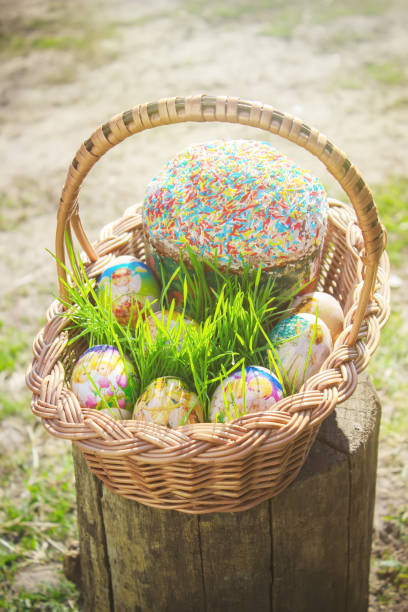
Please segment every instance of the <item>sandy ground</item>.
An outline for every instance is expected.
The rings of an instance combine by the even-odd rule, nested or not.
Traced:
[[[0,249],[0,272],[8,292],[25,287],[29,295],[18,299],[18,308],[13,308],[13,323],[24,323],[29,305],[30,314],[40,313],[46,297],[37,305],[38,296],[31,295],[30,287],[53,277],[53,263],[44,248],[52,248],[56,206],[67,168],[76,150],[95,128],[113,115],[140,102],[153,101],[161,97],[194,93],[219,93],[264,101],[302,118],[306,123],[316,126],[349,155],[369,184],[380,183],[392,174],[404,175],[408,165],[405,128],[408,117],[408,94],[405,84],[389,87],[373,78],[368,68],[373,58],[386,64],[405,57],[407,44],[404,11],[395,10],[376,16],[352,16],[321,24],[308,24],[307,14],[288,39],[263,34],[265,22],[256,13],[242,19],[218,19],[211,15],[206,19],[188,11],[184,2],[150,2],[148,9],[141,3],[124,0],[112,3],[93,0],[86,4],[86,10],[100,28],[112,23],[112,34],[80,54],[67,50],[33,48],[28,54],[8,58],[1,66],[0,145],[3,152],[0,192],[7,195],[18,209],[17,220],[2,237]],[[104,157],[86,180],[80,199],[84,220],[92,238],[102,224],[117,217],[125,207],[142,199],[147,182],[168,158],[187,144],[218,135],[251,136],[255,131],[239,126],[185,124],[146,132],[127,141]],[[65,11],[61,2],[3,2],[2,6],[18,21]],[[337,195],[338,189],[317,161],[274,136],[274,143],[319,174]],[[72,2],[68,17],[73,19],[75,32],[81,23],[78,3]],[[348,42],[337,47],[335,41],[344,36]]]
[[[344,16],[336,14],[336,2],[322,2],[321,12],[299,1],[291,14],[277,2],[210,2],[179,0],[141,2],[129,0],[79,2],[0,0],[1,42],[8,34],[8,46],[2,47],[0,106],[1,194],[0,269],[3,291],[0,304],[0,320],[31,337],[38,331],[52,292],[56,290],[54,263],[45,248],[53,250],[57,206],[66,171],[78,147],[96,127],[114,115],[137,104],[168,96],[200,93],[232,95],[262,101],[299,117],[325,134],[350,156],[370,186],[385,182],[390,176],[407,174],[408,73],[406,66],[408,47],[406,11],[403,0],[381,5],[377,2],[362,2],[359,10],[345,10]],[[146,132],[127,140],[103,158],[89,175],[80,196],[81,213],[92,239],[102,225],[118,217],[125,208],[143,198],[146,184],[167,159],[190,143],[219,136],[259,137],[259,133],[241,126],[183,124]],[[316,160],[275,136],[271,142],[320,176],[334,196],[339,196],[339,188]],[[403,485],[391,487],[380,461],[377,522],[392,491],[403,504]],[[16,395],[24,390],[23,367],[10,379],[0,379]]]

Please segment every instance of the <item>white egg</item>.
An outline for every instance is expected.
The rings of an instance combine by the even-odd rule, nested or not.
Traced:
[[[343,329],[344,323],[344,314],[340,303],[331,295],[325,292],[319,292],[318,291],[297,296],[292,305],[292,312],[296,314],[303,313],[318,314],[318,316],[327,326],[330,330],[333,342],[334,342]]]

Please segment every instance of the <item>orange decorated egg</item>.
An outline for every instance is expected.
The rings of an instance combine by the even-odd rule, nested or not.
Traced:
[[[172,428],[176,427],[189,423],[203,422],[203,410],[197,394],[188,390],[184,383],[180,379],[173,377],[163,377],[155,380],[150,384],[136,402],[133,413],[133,419],[154,423]]]

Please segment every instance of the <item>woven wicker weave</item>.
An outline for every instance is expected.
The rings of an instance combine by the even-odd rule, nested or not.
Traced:
[[[159,125],[187,121],[219,121],[240,123],[260,128],[289,139],[318,157],[337,180],[348,196],[354,208],[331,199],[328,227],[318,288],[333,293],[342,304],[345,314],[344,328],[319,373],[310,378],[297,394],[285,398],[268,411],[245,415],[230,424],[203,424],[187,425],[171,430],[161,426],[133,421],[115,421],[111,417],[91,409],[81,409],[76,398],[67,385],[73,364],[84,347],[68,346],[67,319],[60,316],[62,306],[58,301],[52,303],[47,314],[47,323],[33,342],[34,359],[27,373],[27,383],[32,392],[32,412],[40,418],[49,434],[72,441],[80,448],[90,469],[112,490],[121,495],[155,507],[194,513],[245,510],[277,494],[295,478],[302,466],[322,422],[338,404],[352,395],[357,383],[357,376],[366,366],[379,341],[381,328],[389,316],[388,259],[384,252],[385,233],[379,221],[371,193],[357,170],[342,152],[315,129],[288,115],[262,104],[223,97],[196,96],[185,98],[172,98],[138,106],[117,116],[94,132],[78,151],[69,169],[59,208],[56,239],[56,257],[64,262],[64,235],[73,229],[88,258],[87,273],[96,277],[114,255],[131,254],[143,259],[144,255],[140,209],[136,207],[128,209],[122,218],[103,229],[99,241],[91,245],[81,225],[77,201],[80,186],[94,163],[108,150],[132,134]],[[66,279],[64,269],[58,264],[58,279]],[[64,286],[60,281],[60,291],[64,296]]]

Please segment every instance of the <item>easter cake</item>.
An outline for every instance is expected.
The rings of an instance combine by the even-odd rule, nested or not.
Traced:
[[[158,271],[159,261],[169,279],[179,262],[181,253],[188,247],[204,261],[217,261],[218,266],[239,274],[245,263],[257,267],[262,264],[263,272],[283,280],[285,286],[297,284],[312,287],[317,276],[328,214],[328,203],[326,193],[319,180],[301,168],[266,142],[250,140],[216,140],[190,146],[170,160],[148,186],[143,208],[143,227],[149,264]]]

